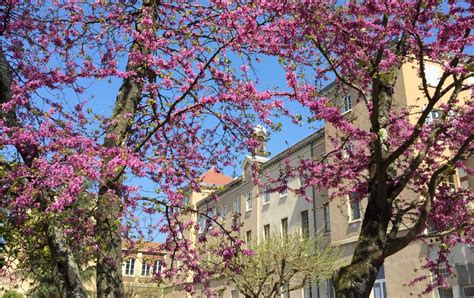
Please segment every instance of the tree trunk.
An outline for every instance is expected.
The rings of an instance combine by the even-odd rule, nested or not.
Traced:
[[[382,265],[386,257],[384,253],[387,237],[387,230],[391,214],[391,204],[388,181],[390,176],[394,174],[394,168],[384,166],[384,162],[389,152],[388,131],[384,126],[389,120],[393,97],[393,86],[396,79],[397,70],[393,70],[390,78],[375,77],[372,85],[372,98],[373,108],[370,115],[371,130],[377,137],[370,145],[372,164],[369,170],[368,201],[362,224],[360,235],[350,264],[341,268],[335,276],[335,283],[336,297],[369,297],[379,269]]]
[[[117,298],[124,297],[124,291],[122,275],[122,259],[121,250],[122,250],[120,229],[121,223],[121,204],[120,197],[113,195],[102,194],[99,198],[97,213],[96,220],[97,218],[96,233],[97,233],[99,250],[98,252],[96,269],[97,275],[97,297],[113,297]]]
[[[61,291],[63,297],[68,298],[78,298],[87,297],[86,292],[83,286],[82,279],[80,273],[80,269],[75,260],[75,258],[68,246],[62,230],[55,226],[49,226],[48,231],[49,245],[51,250],[52,260],[54,260],[53,268],[54,276],[59,277],[56,281],[57,286]]]
[[[374,204],[369,204],[365,214],[362,229],[350,264],[341,268],[335,277],[334,284],[335,285],[336,297],[352,298],[369,297],[371,290],[376,278],[379,269],[382,265],[384,261],[384,256],[383,252],[385,243],[387,226],[387,220],[381,217],[377,211]]]

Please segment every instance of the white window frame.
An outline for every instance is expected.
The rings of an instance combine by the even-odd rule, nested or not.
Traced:
[[[310,282],[309,284],[305,286],[302,290],[303,294],[302,292],[302,297],[305,298],[312,298],[313,296],[312,285]]]
[[[436,87],[439,84],[441,76],[441,70],[439,66],[431,64],[425,64],[424,66],[425,78],[428,86]]]
[[[143,276],[147,277],[151,275],[152,271],[152,265],[148,263],[145,259],[142,259],[142,265],[141,272],[141,276]]]
[[[246,212],[251,211],[253,206],[253,201],[252,192],[250,191],[247,192],[246,201]]]
[[[124,275],[127,276],[134,276],[134,272],[136,259],[134,258],[128,258],[125,262],[125,268]]]
[[[362,217],[361,200],[358,200],[357,197],[357,193],[353,192],[352,193],[348,195],[349,218],[349,222],[356,222],[361,221]],[[353,207],[353,202],[357,204],[358,216],[359,217],[355,218],[354,213],[355,209]]]
[[[344,114],[350,112],[352,109],[352,100],[351,95],[352,94],[348,93],[343,96],[342,97],[342,103],[341,110],[341,114]]]
[[[288,181],[285,181],[285,187],[282,191],[282,192],[279,193],[280,197],[280,198],[284,198],[288,196]]]
[[[222,205],[220,209],[220,215],[223,221],[225,221],[227,211],[226,209],[226,205]]]
[[[158,259],[154,261],[153,273],[154,271],[155,275],[157,273],[161,273],[163,269],[162,262],[162,260]]]
[[[231,291],[231,298],[237,298],[239,297],[239,293],[238,289],[234,289],[232,290]]]
[[[251,242],[252,238],[252,230],[248,230],[247,232],[246,230],[246,239],[245,239],[247,244],[249,244]]]
[[[284,283],[281,287],[281,298],[288,298],[290,297],[289,284],[287,281],[286,283]]]
[[[270,234],[271,231],[269,230],[271,229],[270,224],[267,224],[263,226],[263,235],[265,240],[269,239],[271,235]],[[268,231],[267,233],[267,229],[268,227]]]
[[[199,228],[198,233],[202,233],[205,232],[207,223],[207,220],[205,216],[204,215],[200,215],[198,219],[198,224]]]
[[[266,205],[264,204],[269,204],[270,202],[270,185],[266,184],[268,185],[265,185],[265,188],[263,196],[263,204]]]
[[[334,288],[334,284],[332,279],[327,279],[326,282],[326,293],[328,298],[334,298],[335,296]]]
[[[309,218],[309,214],[308,210],[303,210],[305,211],[300,212],[301,226],[301,235],[303,239],[305,239],[309,238],[310,234],[310,227]],[[305,221],[303,219],[303,214],[307,215],[306,216]],[[305,228],[304,222],[306,222],[306,226]]]
[[[236,214],[240,214],[240,198],[235,198],[233,202],[233,213]]]
[[[382,279],[376,279],[373,286],[369,297],[372,298],[387,298],[388,296],[388,294],[386,294],[386,287],[387,287],[386,283],[386,279],[384,278]],[[377,284],[379,284],[381,288],[382,292],[382,297],[376,297],[375,294],[375,288]],[[383,289],[384,290],[385,288],[385,293],[384,293]]]

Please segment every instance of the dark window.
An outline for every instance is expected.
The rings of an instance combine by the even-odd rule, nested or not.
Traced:
[[[351,216],[350,220],[356,220],[361,218],[361,212],[360,205],[360,201],[356,192],[352,192],[350,198],[350,202]]]
[[[283,237],[287,238],[288,236],[288,218],[283,218],[281,221],[281,229],[282,237]]]
[[[269,239],[270,237],[270,225],[268,224],[266,225],[264,225],[264,239]]]
[[[302,212],[301,213],[301,227],[302,237],[306,239],[309,238],[309,222],[308,211],[306,210]]]
[[[329,203],[326,203],[323,208],[324,210],[323,218],[324,220],[324,230],[326,233],[330,232],[330,214]]]

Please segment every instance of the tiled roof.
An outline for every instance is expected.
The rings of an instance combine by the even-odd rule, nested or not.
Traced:
[[[122,240],[122,250],[128,251],[143,252],[157,252],[157,251],[160,247],[161,243],[155,242],[147,242],[137,243],[133,245],[128,241],[126,240]]]
[[[234,179],[230,177],[218,172],[213,168],[212,168],[201,176],[200,181],[201,182],[212,185],[224,185],[230,183]]]

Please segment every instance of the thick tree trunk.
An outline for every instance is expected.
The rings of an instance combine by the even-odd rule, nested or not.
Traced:
[[[110,297],[119,298],[124,297],[124,292],[122,274],[121,218],[122,210],[122,204],[119,190],[117,185],[122,179],[124,168],[117,169],[116,176],[103,184],[99,191],[96,219],[96,235],[98,242],[99,249],[97,257],[97,297],[101,298]],[[127,71],[133,71],[137,74],[135,78],[130,77],[123,80],[116,100],[112,117],[114,124],[109,127],[108,134],[104,141],[104,147],[112,148],[117,147],[124,147],[131,132],[131,121],[136,114],[138,105],[141,98],[141,93],[143,86],[143,82],[147,76],[147,66],[134,64],[127,62]],[[159,1],[149,0],[143,0],[141,11],[150,10],[155,21],[156,18],[156,7]],[[134,42],[130,51],[136,51],[146,55],[150,53],[148,49]],[[141,22],[137,19],[137,29],[141,31]]]
[[[383,164],[389,152],[388,132],[384,125],[388,123],[392,105],[393,87],[396,77],[396,70],[394,70],[389,81],[380,77],[374,78],[372,86],[372,98],[373,108],[370,115],[371,130],[378,138],[371,143],[371,152],[372,164],[369,171],[368,201],[362,224],[360,235],[350,264],[340,269],[335,278],[336,297],[369,297],[379,269],[383,264],[385,256],[384,252],[387,238],[387,230],[391,215],[391,199],[389,187],[389,177],[393,175],[394,170]]]
[[[384,248],[388,223],[386,218],[381,218],[380,214],[375,207],[375,204],[369,204],[365,215],[362,228],[357,245],[354,252],[351,264],[341,268],[335,277],[334,283],[335,285],[336,297],[352,298],[369,297],[371,290],[376,278],[379,269],[382,265],[384,261]]]
[[[87,297],[85,289],[84,289],[80,273],[80,269],[75,260],[75,258],[68,246],[62,230],[55,226],[50,226],[48,230],[49,245],[51,250],[52,258],[54,262],[53,266],[54,276],[59,277],[56,282],[59,289],[61,289],[62,296],[66,298],[78,298]]]
[[[99,250],[97,258],[97,297],[113,297],[117,298],[124,297],[124,292],[122,276],[121,233],[120,235],[121,217],[121,202],[118,196],[104,194],[100,197],[97,212],[97,224],[96,229],[98,240]]]

